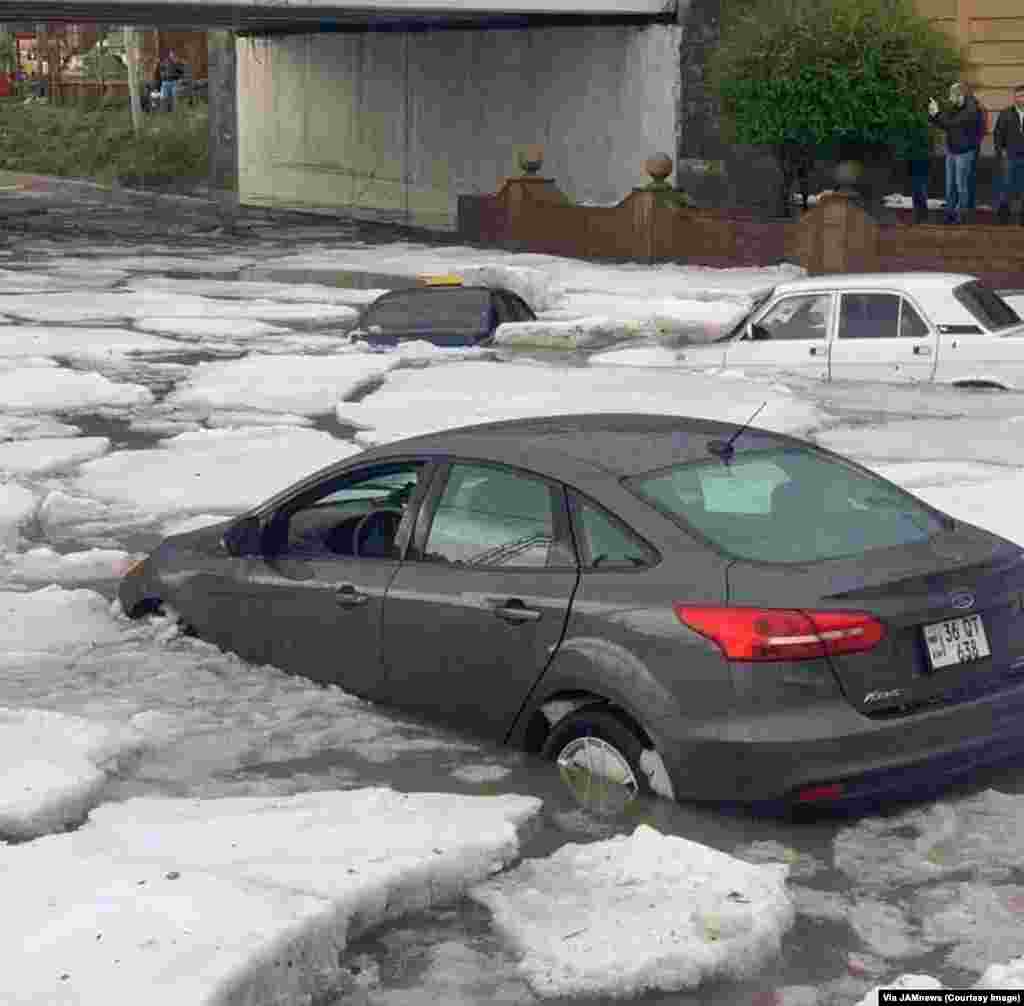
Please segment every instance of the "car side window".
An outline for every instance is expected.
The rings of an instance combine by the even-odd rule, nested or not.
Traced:
[[[311,490],[298,501],[287,506],[272,521],[274,551],[277,556],[309,559],[345,556],[367,558],[397,558],[397,537],[426,468],[423,461],[411,461],[366,469],[330,480]]]
[[[810,294],[783,298],[752,326],[752,338],[778,340],[826,339],[828,333],[832,299],[830,294]]]
[[[900,337],[919,338],[926,338],[930,333],[927,325],[913,306],[905,297],[901,300],[899,332]]]
[[[842,295],[839,324],[839,338],[844,339],[877,338],[894,338],[898,336],[898,328],[901,298],[897,294],[879,293],[847,293]]]
[[[547,483],[514,470],[457,462],[452,467],[436,508],[424,548],[424,559],[477,567],[516,567],[541,568],[551,564],[555,534],[552,490]]]
[[[581,560],[585,567],[595,569],[617,567],[637,568],[651,565],[657,561],[656,553],[620,520],[598,505],[573,493],[572,502]]]

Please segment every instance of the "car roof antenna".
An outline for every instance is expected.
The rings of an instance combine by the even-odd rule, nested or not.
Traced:
[[[766,400],[737,431],[732,435],[728,441],[715,440],[708,443],[708,451],[728,462],[734,453],[733,443],[749,426],[750,424],[763,409],[768,404]]]

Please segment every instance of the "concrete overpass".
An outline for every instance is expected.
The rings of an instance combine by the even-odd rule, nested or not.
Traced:
[[[702,68],[709,27],[717,29],[714,0],[657,0],[358,0],[347,5],[314,0],[199,0],[0,0],[0,21],[53,20],[224,29],[211,35],[211,139],[221,178],[237,163],[238,190],[243,203],[359,212],[433,227],[454,228],[457,195],[495,191],[505,176],[518,172],[515,155],[526,144],[540,143],[545,149],[544,171],[577,201],[612,204],[645,179],[642,161],[656,151],[668,152],[699,175],[708,165],[699,127],[708,115]]]

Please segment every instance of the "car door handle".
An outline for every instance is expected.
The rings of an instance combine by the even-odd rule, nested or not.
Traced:
[[[813,346],[809,348],[809,355],[814,356],[818,355],[818,351],[819,347]]]
[[[519,624],[539,621],[543,613],[539,610],[526,607],[519,599],[511,599],[493,606],[493,611],[496,617],[513,624]]]
[[[915,345],[913,348],[914,355],[927,356],[932,356],[932,347],[925,345]]]
[[[369,595],[359,592],[353,585],[347,584],[336,590],[335,598],[337,605],[344,608],[353,608],[365,605],[369,599]]]

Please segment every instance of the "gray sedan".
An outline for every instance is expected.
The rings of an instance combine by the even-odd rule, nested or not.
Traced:
[[[119,592],[125,611],[135,617],[167,606],[202,637],[254,661],[265,662],[555,759],[574,786],[612,781],[626,793],[655,792],[673,798],[828,805],[915,791],[1024,750],[1024,549],[945,515],[872,472],[807,442],[758,429],[674,416],[603,414],[519,420],[451,430],[378,447],[315,474],[233,521],[169,538],[125,577]]]

